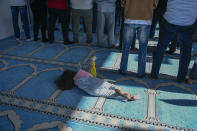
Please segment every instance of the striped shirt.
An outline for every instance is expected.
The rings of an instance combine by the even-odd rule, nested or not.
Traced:
[[[184,26],[188,26],[194,24],[195,20],[196,22],[197,16],[197,0],[168,0],[167,7],[167,9],[164,15],[164,18],[170,23],[176,25]]]

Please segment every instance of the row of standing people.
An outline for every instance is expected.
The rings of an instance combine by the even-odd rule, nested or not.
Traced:
[[[38,40],[38,32],[41,25],[42,41],[46,43],[47,39],[46,31],[48,28],[48,39],[50,43],[54,43],[54,32],[55,26],[57,19],[61,23],[63,36],[64,44],[68,44],[73,43],[69,39],[68,34],[69,30],[70,18],[71,13],[72,15],[72,28],[74,44],[79,42],[78,37],[80,20],[81,16],[83,18],[87,36],[87,43],[92,43],[92,35],[93,13],[93,5],[96,5],[96,12],[94,8],[94,10],[96,13],[98,26],[97,30],[98,44],[100,46],[104,46],[103,35],[104,37],[104,26],[107,22],[108,30],[108,43],[109,47],[114,46],[114,36],[115,14],[116,0],[106,0],[108,1],[102,0],[27,0],[29,1],[21,0],[10,0],[9,2],[11,7],[13,22],[14,31],[16,39],[19,40],[20,38],[20,29],[18,25],[18,15],[20,11],[20,13],[24,27],[25,34],[27,41],[31,39],[29,26],[29,22],[27,8],[29,4],[33,14],[33,21],[34,41]]]
[[[191,53],[192,39],[194,32],[194,24],[196,20],[197,16],[196,8],[197,6],[197,1],[195,0],[182,1],[176,0],[168,0],[166,11],[163,12],[165,18],[159,17],[160,30],[159,37],[159,41],[156,49],[153,54],[153,62],[151,76],[154,80],[158,78],[159,71],[164,53],[169,43],[177,34],[180,38],[180,49],[181,47],[179,69],[177,79],[180,83],[186,81],[186,76],[191,57]],[[121,4],[124,8],[124,26],[122,34],[122,40],[123,46],[121,63],[119,72],[123,74],[127,71],[128,56],[131,46],[132,41],[136,34],[139,41],[138,71],[137,76],[141,78],[145,76],[147,45],[150,34],[151,26],[152,25],[152,29],[155,24],[152,24],[153,14],[154,10],[157,6],[158,0],[149,0],[151,1],[143,0],[121,0]],[[84,18],[85,25],[87,37],[87,43],[92,43],[92,20],[93,2],[97,2],[97,19],[98,31],[97,29],[98,46],[104,46],[104,40],[103,42],[105,20],[107,21],[108,35],[108,47],[114,47],[114,37],[115,15],[115,7],[116,0],[70,0],[72,16],[72,22],[73,38],[74,42],[78,43],[78,28],[80,20],[80,16]],[[49,28],[48,32],[49,42],[53,43],[54,39],[54,30],[56,21],[58,18],[62,26],[62,30],[63,34],[64,44],[72,43],[68,40],[69,22],[69,14],[70,14],[67,0],[48,0]],[[46,12],[47,8],[37,8],[37,14],[34,14],[34,18],[42,14],[39,18],[46,18],[47,14]],[[38,26],[35,26],[35,18],[34,20],[34,39],[36,39]],[[26,34],[29,34],[29,30],[25,26],[25,34]],[[13,15],[13,11],[17,7],[12,5],[11,7]],[[44,30],[43,32],[44,36],[42,40],[45,41],[46,37]],[[45,28],[43,30],[46,28],[46,21],[44,19],[43,24]],[[36,3],[41,0],[31,0]],[[159,0],[160,4],[161,3],[167,0]],[[30,35],[26,35],[26,38],[29,39]],[[23,21],[24,25],[29,22]],[[17,9],[21,12],[20,7]],[[46,3],[42,5],[46,7]],[[19,36],[15,34],[16,38]],[[161,11],[163,9],[157,9]],[[22,14],[22,18],[25,19]],[[33,7],[33,4],[30,6]]]
[[[191,53],[194,33],[195,29],[195,23],[197,19],[197,1],[195,0],[179,1],[181,0],[168,0],[166,8],[163,15],[159,17],[159,40],[156,48],[153,53],[153,57],[152,70],[150,76],[153,79],[157,79],[158,77],[162,61],[165,51],[169,44],[177,35],[179,39],[180,49],[180,59],[178,72],[177,79],[178,82],[185,82],[189,81],[186,78],[191,57]],[[136,32],[137,33],[137,37],[139,41],[138,68],[138,72],[137,77],[143,78],[146,74],[145,72],[146,66],[146,56],[148,40],[150,33],[151,26],[152,22],[154,7],[156,7],[158,0],[152,0],[148,1],[144,0],[139,1],[137,0],[124,0],[124,7],[125,5],[124,14],[125,22],[124,20],[123,43],[123,47],[121,63],[119,72],[123,74],[127,71],[128,56],[131,46],[131,42]],[[162,0],[158,1],[162,3]]]

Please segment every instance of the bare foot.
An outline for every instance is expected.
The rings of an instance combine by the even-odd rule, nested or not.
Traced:
[[[134,100],[138,100],[141,99],[140,95],[138,93],[135,97],[134,95]]]

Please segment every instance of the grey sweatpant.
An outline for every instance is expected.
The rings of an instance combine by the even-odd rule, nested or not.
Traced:
[[[97,20],[98,29],[97,33],[98,45],[104,46],[104,34],[105,20],[107,24],[108,36],[108,46],[110,47],[114,45],[114,36],[115,20],[115,11],[113,12],[102,12],[98,11]]]

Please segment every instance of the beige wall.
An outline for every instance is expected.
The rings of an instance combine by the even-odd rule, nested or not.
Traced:
[[[0,39],[6,38],[10,36],[13,36],[14,33],[13,32],[12,19],[10,7],[8,3],[8,0],[0,0]]]

